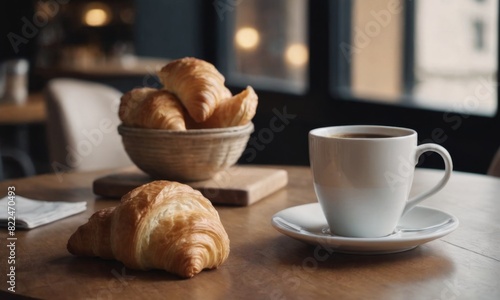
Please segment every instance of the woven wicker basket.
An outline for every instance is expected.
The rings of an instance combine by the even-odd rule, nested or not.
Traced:
[[[135,128],[121,125],[118,128],[125,149],[132,161],[142,170],[154,178],[186,182],[191,181],[197,181],[209,179],[217,173],[226,169],[236,163],[245,149],[250,136],[254,129],[253,122],[246,125],[234,127],[209,129],[201,129],[181,131]]]

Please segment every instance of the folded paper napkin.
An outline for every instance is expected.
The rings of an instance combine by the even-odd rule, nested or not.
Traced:
[[[12,221],[12,217],[15,216],[16,228],[30,229],[53,222],[60,219],[76,214],[86,210],[86,202],[71,202],[49,201],[34,200],[16,195],[15,198],[15,204],[9,203],[7,197],[0,199],[0,227],[8,227],[8,221]],[[15,209],[14,210],[7,207],[9,206]]]

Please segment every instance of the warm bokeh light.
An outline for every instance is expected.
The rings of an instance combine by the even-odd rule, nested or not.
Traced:
[[[244,49],[251,49],[255,48],[259,44],[260,38],[259,32],[254,28],[250,27],[244,27],[240,29],[239,29],[236,34],[235,36],[236,44],[240,47]]]
[[[304,66],[308,61],[309,56],[308,49],[304,44],[292,44],[286,49],[285,56],[287,63],[293,66],[300,67]]]
[[[111,16],[111,12],[109,8],[105,5],[101,3],[92,3],[88,5],[84,11],[83,18],[83,23],[89,26],[97,27],[106,25],[110,22]]]

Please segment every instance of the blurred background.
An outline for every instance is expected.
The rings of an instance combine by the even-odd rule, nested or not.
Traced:
[[[419,132],[419,143],[432,142],[445,146],[453,157],[456,170],[485,174],[500,144],[500,118],[498,112],[498,68],[499,6],[497,0],[458,0],[452,1],[408,0],[167,0],[106,0],[94,1],[72,0],[10,1],[0,12],[0,130],[1,178],[12,178],[55,171],[47,135],[48,118],[44,93],[48,82],[56,78],[71,78],[104,84],[122,92],[141,86],[161,87],[155,72],[170,60],[191,55],[212,62],[225,76],[227,85],[235,94],[248,85],[253,86],[259,96],[258,112],[254,119],[255,131],[239,163],[309,165],[307,135],[310,129],[322,126],[353,124],[376,124],[409,127]],[[442,167],[441,158],[432,156],[422,156],[420,167]],[[84,99],[78,105],[86,106]]]

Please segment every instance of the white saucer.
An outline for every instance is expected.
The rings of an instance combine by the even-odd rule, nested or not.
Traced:
[[[312,203],[285,209],[275,214],[272,218],[272,224],[275,229],[286,235],[309,244],[316,245],[320,245],[334,251],[338,252],[362,254],[372,254],[393,253],[400,252],[412,249],[420,245],[444,236],[455,230],[459,226],[459,221],[455,216],[433,208],[418,206],[409,211],[400,221],[397,228],[405,228],[410,230],[399,230],[391,235],[379,238],[355,238],[332,235],[329,231],[329,227],[320,207],[319,203]],[[420,231],[411,231],[411,229],[425,229]]]

